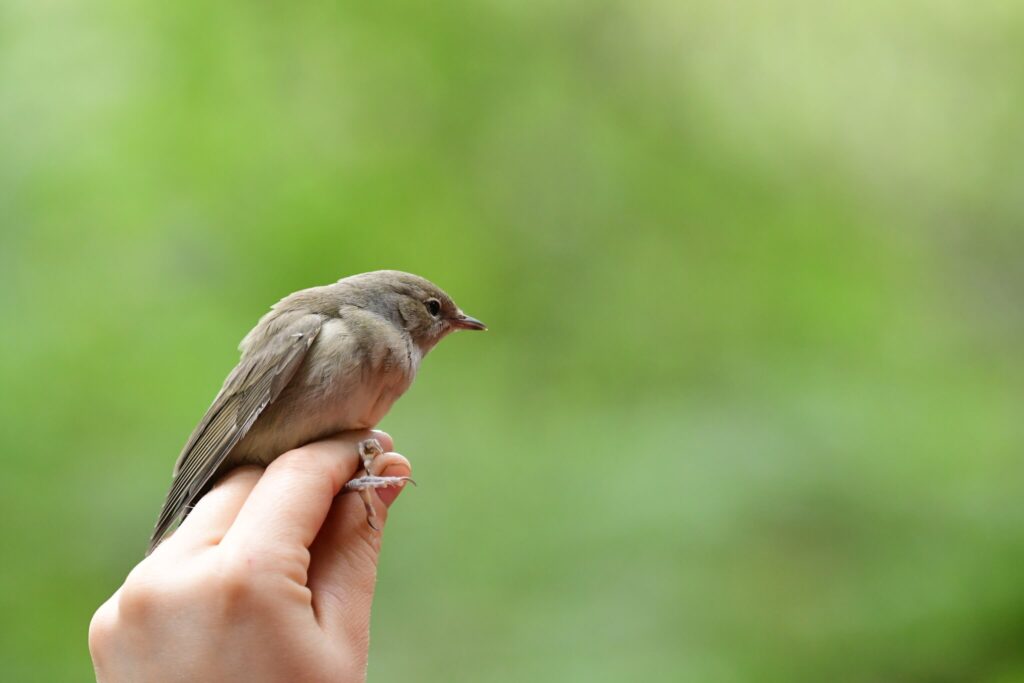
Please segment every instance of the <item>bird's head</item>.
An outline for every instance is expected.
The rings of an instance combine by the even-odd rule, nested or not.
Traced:
[[[487,330],[486,326],[480,321],[464,313],[444,291],[423,277],[400,271],[385,270],[366,273],[346,278],[340,282],[352,287],[360,300],[359,305],[384,317],[397,327],[408,332],[421,351],[425,353],[449,333],[460,329],[477,330]]]

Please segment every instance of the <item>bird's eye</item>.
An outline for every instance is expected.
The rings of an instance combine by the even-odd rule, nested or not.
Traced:
[[[424,304],[429,314],[434,317],[439,317],[441,310],[441,305],[440,301],[434,298],[430,298],[425,301]]]

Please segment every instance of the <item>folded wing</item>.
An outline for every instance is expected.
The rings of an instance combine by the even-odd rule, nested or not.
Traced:
[[[276,331],[268,343],[259,344],[259,351],[253,351],[251,346],[247,347],[239,364],[227,378],[221,390],[186,444],[175,466],[174,479],[153,532],[147,554],[155,548],[178,520],[184,517],[202,494],[235,445],[242,439],[265,408],[277,398],[300,366],[321,328],[323,317],[315,314],[296,314],[293,321],[275,320]]]

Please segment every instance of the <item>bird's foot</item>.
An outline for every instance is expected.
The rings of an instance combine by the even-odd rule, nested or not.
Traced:
[[[411,477],[377,476],[368,475],[355,478],[346,483],[342,490],[343,493],[351,492],[355,491],[360,492],[380,488],[386,488],[395,486],[399,486],[406,482],[416,483]]]
[[[342,493],[357,492],[363,502],[366,512],[368,525],[375,531],[379,531],[376,511],[373,505],[371,490],[403,485],[407,481],[416,484],[410,477],[390,477],[378,476],[374,474],[372,465],[375,457],[384,453],[384,449],[378,440],[374,438],[370,438],[358,443],[358,451],[363,464],[364,474],[348,482],[342,489]]]
[[[378,517],[372,499],[372,490],[377,489],[403,485],[406,481],[416,485],[416,481],[409,477],[383,476],[365,475],[349,481],[342,489],[342,493],[357,492],[363,502],[367,518],[367,524],[375,531],[381,531],[377,521]]]

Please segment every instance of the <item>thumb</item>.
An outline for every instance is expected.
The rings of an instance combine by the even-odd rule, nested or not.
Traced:
[[[352,643],[365,641],[368,632],[382,533],[387,520],[389,507],[405,486],[369,491],[376,514],[375,524],[382,530],[378,532],[370,527],[361,497],[353,492],[336,496],[327,518],[310,550],[311,554],[308,582],[316,615],[325,629],[344,632]],[[396,452],[377,455],[374,462],[380,476],[411,476],[411,468],[408,461]]]

